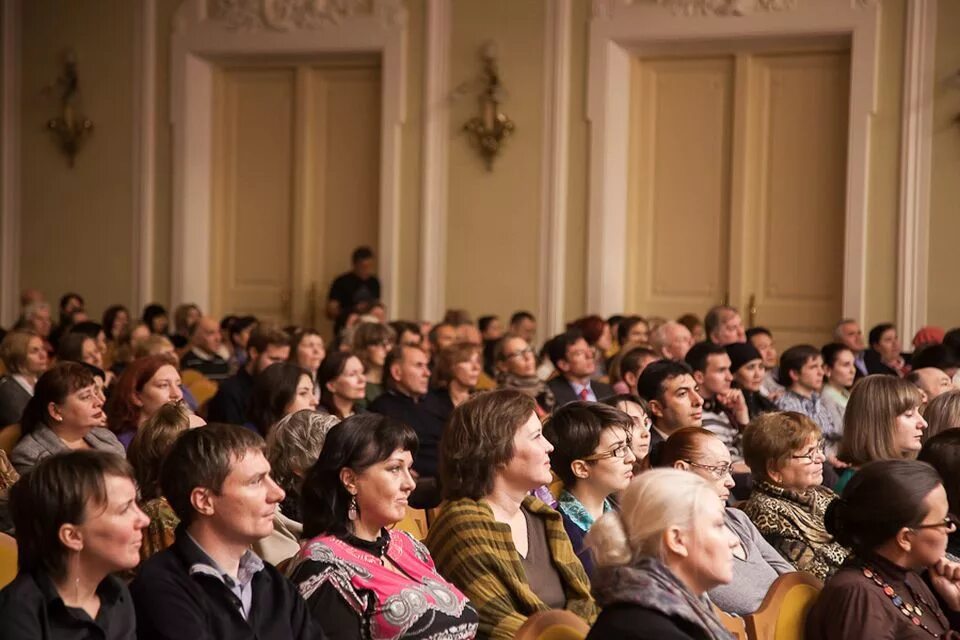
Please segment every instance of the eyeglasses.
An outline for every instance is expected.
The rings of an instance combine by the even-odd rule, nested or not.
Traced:
[[[948,514],[941,522],[926,524],[922,524],[909,527],[912,530],[933,529],[943,527],[945,528],[947,533],[951,533],[956,530],[960,522],[956,516],[952,514]]]
[[[814,457],[817,456],[824,457],[825,453],[825,440],[820,440],[812,450],[802,455],[792,455],[790,459],[805,460],[805,464],[812,464],[815,462]]]
[[[506,355],[506,359],[519,358],[523,358],[529,355],[534,355],[534,350],[529,347]]]
[[[720,480],[731,474],[732,464],[728,463],[714,466],[697,463],[687,460],[683,461],[693,467],[705,470],[711,474],[715,480]]]
[[[595,454],[582,458],[585,461],[597,461],[609,458],[626,458],[627,452],[631,450],[631,439],[626,439],[628,440],[615,448],[608,451]]]

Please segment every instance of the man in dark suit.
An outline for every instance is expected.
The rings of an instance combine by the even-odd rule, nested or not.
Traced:
[[[686,363],[669,360],[661,360],[650,364],[642,372],[637,383],[637,393],[647,401],[649,414],[654,424],[651,430],[650,446],[667,439],[674,432],[685,427],[702,427],[703,400],[698,392],[699,388],[693,376],[693,371]]]
[[[588,344],[579,329],[571,329],[552,338],[547,348],[548,354],[559,375],[547,384],[556,399],[556,409],[571,401],[584,401],[595,402],[614,395],[613,389],[609,385],[591,379],[596,370],[595,351]]]

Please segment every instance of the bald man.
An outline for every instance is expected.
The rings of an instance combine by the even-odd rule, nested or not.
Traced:
[[[926,403],[940,395],[955,388],[950,377],[943,370],[933,367],[925,367],[913,371],[908,375],[907,379],[920,389],[924,393]]]
[[[671,320],[659,326],[651,335],[651,346],[655,353],[664,359],[678,361],[683,361],[687,353],[694,344],[691,332],[683,325],[678,322]]]
[[[190,329],[190,348],[181,359],[181,369],[194,369],[213,381],[220,382],[230,376],[230,365],[219,353],[222,342],[219,323],[215,317],[203,316]]]

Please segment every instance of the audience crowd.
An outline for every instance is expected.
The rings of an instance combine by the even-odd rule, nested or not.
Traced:
[[[828,345],[781,345],[767,327],[745,327],[738,310],[726,305],[676,318],[586,315],[541,342],[534,315],[522,310],[505,319],[453,309],[436,323],[388,319],[369,248],[353,253],[353,269],[334,280],[325,311],[335,330],[329,337],[310,327],[279,327],[250,315],[213,318],[195,305],[148,305],[139,315],[115,304],[95,323],[77,292],[60,297],[57,318],[38,290],[23,291],[21,317],[0,341],[0,529],[16,540],[17,576],[0,591],[0,638],[231,639],[511,639],[538,613],[562,609],[589,626],[589,639],[730,638],[730,620],[755,614],[782,577],[804,572],[823,585],[804,622],[805,638],[817,639],[954,637],[960,627],[960,438],[960,329],[922,328],[906,353],[894,325],[883,322],[864,335],[856,319],[840,319]]]

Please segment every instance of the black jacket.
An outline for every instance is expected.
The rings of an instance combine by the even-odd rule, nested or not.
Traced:
[[[633,604],[616,604],[604,608],[588,634],[585,640],[606,640],[614,638],[621,640],[701,640],[709,638],[703,629],[683,619],[668,616],[659,612]]]
[[[413,428],[417,435],[419,441],[417,454],[413,465],[415,470],[422,476],[433,477],[437,476],[439,439],[441,434],[435,422],[423,420],[419,402],[408,396],[393,390],[387,390],[379,396],[368,406],[368,410],[397,420]]]
[[[548,382],[548,387],[553,393],[556,401],[554,409],[561,407],[567,403],[581,400],[575,393],[571,384],[562,376],[557,376]],[[616,394],[610,385],[594,380],[592,380],[590,385],[598,402]]]
[[[130,588],[136,611],[138,640],[308,640],[325,638],[322,630],[313,626],[305,603],[292,583],[268,563],[252,579],[252,598],[249,618],[245,620],[241,614],[236,596],[217,578],[203,573],[189,574],[190,566],[204,561],[205,555],[180,527],[173,545],[150,558],[142,566]]]
[[[207,421],[212,422],[244,425],[248,420],[248,412],[254,384],[253,376],[248,373],[245,368],[241,368],[235,375],[222,382],[219,386],[216,395],[210,400],[207,410]]]

